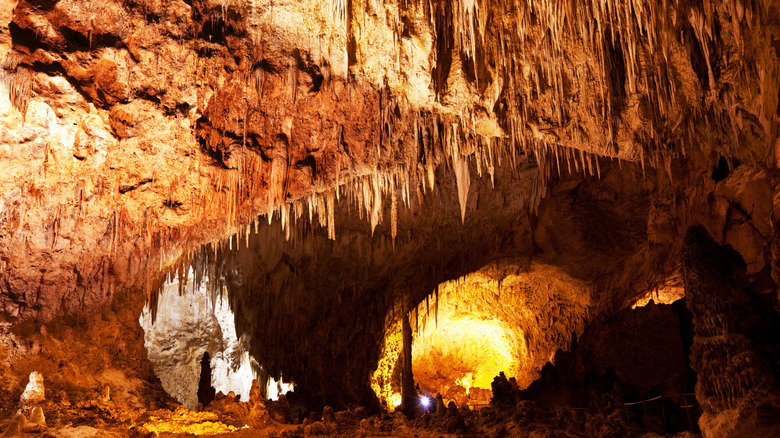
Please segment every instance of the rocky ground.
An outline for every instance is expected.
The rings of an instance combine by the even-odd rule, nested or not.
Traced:
[[[609,404],[581,409],[562,407],[551,411],[530,401],[522,401],[512,406],[491,406],[476,410],[458,408],[452,403],[446,408],[442,405],[433,413],[422,413],[410,419],[400,412],[392,414],[368,415],[364,407],[336,412],[328,406],[320,413],[311,413],[301,422],[290,424],[290,408],[282,395],[280,402],[264,402],[255,396],[248,402],[237,402],[234,397],[221,394],[204,410],[190,410],[164,399],[157,400],[158,407],[149,409],[123,402],[120,397],[111,397],[111,390],[105,389],[94,398],[73,403],[54,397],[35,402],[37,409],[25,403],[13,418],[1,423],[5,436],[74,437],[99,436],[113,437],[186,436],[202,435],[287,437],[334,436],[372,437],[379,436],[412,437],[445,437],[449,436],[490,437],[655,437],[663,436],[693,437],[698,435],[688,431],[665,435],[660,419],[652,415],[646,415],[627,423],[624,409]]]

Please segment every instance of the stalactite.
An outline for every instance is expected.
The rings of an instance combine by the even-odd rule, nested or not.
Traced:
[[[588,153],[579,148],[579,157],[568,147],[527,137],[528,126],[536,114],[527,107],[545,93],[553,93],[551,124],[563,126],[566,114],[565,59],[563,53],[567,40],[575,39],[594,51],[597,68],[604,70],[605,56],[604,41],[610,40],[621,51],[626,70],[626,85],[631,93],[636,89],[639,77],[646,81],[637,51],[638,39],[647,39],[651,53],[657,48],[665,50],[666,29],[657,25],[656,20],[667,20],[666,7],[658,7],[651,3],[630,0],[623,2],[515,2],[517,35],[505,35],[505,27],[498,25],[498,52],[490,54],[491,48],[484,46],[487,17],[478,0],[466,0],[452,3],[454,32],[464,56],[473,62],[474,80],[479,91],[480,69],[490,62],[477,57],[495,55],[497,74],[506,86],[507,92],[501,95],[509,102],[508,140],[484,139],[475,134],[474,115],[469,109],[458,117],[439,114],[423,116],[415,112],[411,120],[397,117],[394,112],[403,106],[403,99],[393,95],[388,88],[380,91],[381,134],[375,157],[381,161],[383,148],[390,146],[406,122],[413,128],[414,148],[423,148],[419,162],[411,161],[407,169],[376,170],[374,176],[362,175],[343,183],[340,161],[337,166],[336,189],[325,194],[320,192],[289,204],[285,187],[289,165],[285,150],[272,160],[266,208],[267,217],[270,224],[277,208],[287,237],[293,224],[291,210],[297,219],[305,201],[311,224],[316,213],[321,225],[327,225],[329,238],[335,238],[334,203],[339,201],[342,187],[348,191],[350,205],[355,205],[361,217],[365,213],[373,231],[382,220],[384,203],[390,195],[390,225],[393,244],[397,233],[397,189],[401,190],[402,203],[409,209],[412,203],[410,175],[414,176],[416,189],[434,189],[437,165],[444,162],[454,170],[463,223],[470,185],[469,161],[474,155],[477,174],[482,175],[484,165],[493,180],[495,164],[505,153],[517,167],[516,151],[521,147],[528,158],[531,148],[540,168],[529,204],[535,209],[546,190],[553,163],[550,154],[554,153],[557,172],[561,174],[561,153],[565,154],[568,171],[572,172],[571,159],[576,171],[594,175],[592,160],[596,160],[596,174],[601,178],[598,154],[592,150]],[[244,173],[252,168],[250,197],[254,196],[254,180],[261,181],[262,172],[246,161],[242,152],[238,176],[227,181],[229,198],[218,201],[227,204],[231,225],[240,227],[242,202],[246,199]],[[695,23],[696,35],[706,54],[713,11],[696,7],[691,17],[683,16]],[[534,36],[532,26],[540,26],[544,36],[535,55],[502,55],[517,38],[522,46]],[[588,104],[594,115],[600,110],[613,119],[608,85],[597,75],[595,81],[600,89],[603,109],[596,102]],[[344,0],[331,0],[332,18],[346,28],[349,20],[349,3]],[[659,88],[660,80],[650,80],[648,88],[655,86],[657,94],[652,99],[661,115],[666,113],[666,93],[673,98],[674,91]],[[297,89],[297,69],[290,65],[286,76],[291,98],[295,102]],[[266,73],[260,67],[251,73],[258,96],[262,95]],[[658,77],[668,73],[661,66],[649,70],[645,76]],[[586,133],[575,121],[571,136],[579,140]],[[248,107],[244,117],[243,147],[247,144]],[[751,13],[735,9],[732,14],[741,20]],[[524,62],[528,62],[529,74],[526,78],[520,71]],[[588,70],[580,72],[578,67],[573,74],[586,80]],[[222,191],[223,174],[219,174],[218,185]],[[477,31],[482,39],[482,45],[477,44]],[[609,141],[615,140],[610,125]],[[245,240],[249,246],[249,229],[248,225]],[[202,196],[201,204],[205,210],[207,204]],[[644,174],[644,153],[642,149],[642,166]],[[433,17],[429,17],[433,26],[437,22]]]
[[[438,328],[438,323],[439,303],[439,285],[437,284],[434,291],[435,295],[435,313],[434,311],[435,317],[435,327]]]
[[[335,195],[334,191],[329,191],[327,195],[327,211],[328,219],[327,217],[328,229],[328,238],[335,241]]]
[[[396,191],[392,189],[391,196],[392,197],[391,204],[391,232],[393,244],[393,247],[395,247],[395,240],[397,235],[398,219],[397,202]]]
[[[601,179],[601,175],[599,161],[597,157],[596,156],[595,160],[597,172],[599,180]]]
[[[455,160],[454,164],[454,168],[458,193],[458,198],[460,207],[462,223],[465,223],[465,215],[467,203],[468,193],[470,185],[470,181],[469,168],[467,160],[462,158],[458,155]]]

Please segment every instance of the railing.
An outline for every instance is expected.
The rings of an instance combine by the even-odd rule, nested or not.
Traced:
[[[630,422],[629,410],[642,410],[646,415],[648,412],[648,404],[652,402],[667,399],[673,402],[675,408],[685,409],[687,419],[690,431],[695,431],[694,422],[691,415],[691,409],[696,408],[700,410],[700,406],[696,401],[695,394],[687,393],[682,393],[664,396],[659,396],[652,398],[635,402],[624,403],[624,407],[626,415],[626,421]],[[649,409],[661,409],[664,426],[664,432],[667,432],[667,424],[666,409],[673,406],[662,405],[651,405]],[[682,398],[682,404],[681,404],[674,398]]]
[[[641,410],[645,415],[650,410],[660,408],[664,426],[664,433],[668,431],[666,409],[684,409],[685,411],[689,430],[694,432],[698,430],[698,425],[694,420],[691,411],[693,409],[699,410],[694,415],[698,417],[701,413],[701,409],[693,393],[681,393],[678,394],[659,396],[644,400],[626,403],[623,404],[627,422],[631,422],[630,411]],[[469,407],[476,410],[490,406],[489,402],[484,403],[468,403]],[[661,404],[652,404],[652,402],[660,401],[665,399],[671,401],[673,406]],[[590,410],[587,408],[571,408],[576,411],[585,411]]]

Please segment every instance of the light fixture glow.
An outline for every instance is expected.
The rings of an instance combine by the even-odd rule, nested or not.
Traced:
[[[427,409],[429,407],[430,403],[430,398],[424,395],[420,397],[420,402],[423,407]]]

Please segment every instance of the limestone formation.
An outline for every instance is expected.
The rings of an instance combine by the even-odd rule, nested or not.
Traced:
[[[41,373],[34,371],[29,376],[29,381],[25,389],[20,398],[20,401],[23,406],[31,406],[43,402],[45,398],[44,379]]]
[[[698,375],[696,393],[704,411],[700,424],[707,436],[729,436],[750,434],[754,436],[773,436],[780,431],[776,422],[752,415],[756,411],[780,412],[776,403],[778,391],[777,375],[780,317],[775,309],[762,306],[752,294],[744,276],[746,268],[743,260],[728,249],[719,247],[701,227],[693,227],[686,233],[684,255],[686,297],[689,308],[694,316],[695,337],[691,352],[691,365]]]

